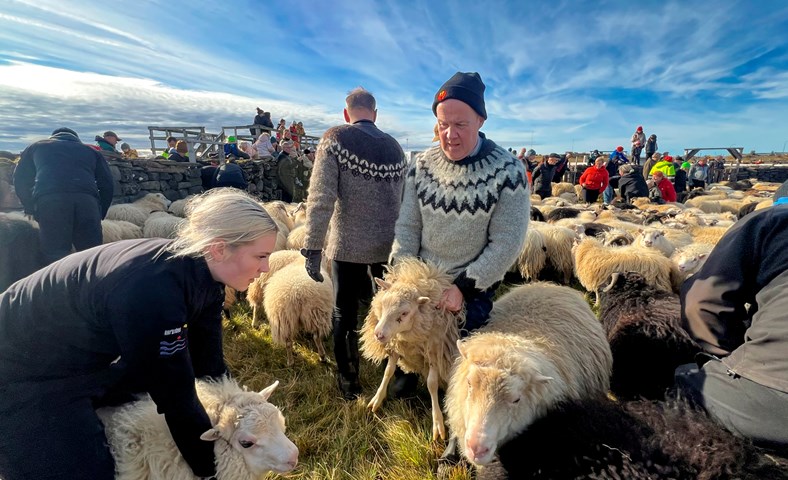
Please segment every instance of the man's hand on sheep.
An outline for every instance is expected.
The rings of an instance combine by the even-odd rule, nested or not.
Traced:
[[[451,312],[457,312],[461,310],[464,298],[460,290],[456,285],[452,284],[449,288],[443,291],[441,298],[437,306]]]
[[[324,279],[321,273],[321,267],[322,255],[321,250],[315,250],[301,249],[300,252],[306,259],[305,265],[306,271],[311,278],[318,283],[323,282]]]

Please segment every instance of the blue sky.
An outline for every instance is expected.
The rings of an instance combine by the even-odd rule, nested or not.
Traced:
[[[534,147],[538,152],[608,150],[627,143],[637,124],[658,135],[660,149],[678,153],[686,147],[742,146],[747,151],[780,151],[788,138],[788,2],[780,1],[477,1],[304,1],[293,3],[221,0],[163,1],[154,0],[52,1],[3,0],[0,4],[0,149],[18,151],[60,126],[73,127],[85,141],[110,128],[135,147],[147,147],[147,125],[204,125],[212,133],[224,126],[250,124],[257,106],[272,112],[274,118],[303,121],[308,133],[317,134],[342,121],[341,111],[347,91],[361,84],[378,98],[378,125],[411,150],[429,147],[434,120],[431,110],[432,96],[455,71],[478,71],[487,85],[487,136],[505,147]]]

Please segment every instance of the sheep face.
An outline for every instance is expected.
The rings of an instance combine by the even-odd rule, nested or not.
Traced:
[[[660,241],[660,238],[664,236],[663,231],[649,229],[642,232],[641,245],[645,247],[651,247],[655,244]]]
[[[374,330],[375,338],[384,345],[397,335],[411,330],[419,314],[419,307],[430,301],[428,297],[419,296],[418,292],[412,288],[405,288],[398,286],[394,286],[378,279],[378,284],[383,290],[376,295],[371,307],[377,319],[377,324]]]
[[[682,254],[676,262],[680,271],[685,273],[690,272],[696,272],[702,266],[708,254],[702,253],[699,254]]]
[[[202,435],[201,439],[208,441],[225,440],[242,456],[249,471],[256,476],[261,476],[269,472],[285,473],[295,468],[298,460],[298,449],[285,435],[285,420],[278,408],[266,401],[268,397],[278,383],[278,382],[259,393],[246,392],[235,395],[227,408],[222,413],[216,426]]]
[[[544,413],[546,408],[547,384],[553,379],[544,375],[528,360],[518,362],[518,365],[501,365],[500,362],[488,363],[482,360],[478,363],[464,359],[471,362],[464,371],[466,375],[452,387],[457,388],[456,397],[462,404],[458,406],[462,412],[461,419],[465,426],[455,433],[461,435],[464,429],[464,435],[458,439],[461,443],[463,452],[467,459],[477,465],[485,465],[492,461],[499,446],[511,439]]]

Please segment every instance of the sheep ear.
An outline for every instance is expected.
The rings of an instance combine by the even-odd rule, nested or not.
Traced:
[[[538,374],[533,378],[533,382],[536,383],[542,384],[554,380],[554,379],[555,378],[546,376],[539,374]]]
[[[430,302],[430,298],[425,296],[420,296],[422,297],[418,297],[417,302],[419,305],[423,305],[428,303]]]
[[[698,259],[702,259],[708,256],[708,254],[706,253],[701,253],[698,255]]]
[[[269,386],[259,392],[259,393],[263,398],[263,399],[267,401],[268,399],[279,384],[279,381],[277,380]]]
[[[201,440],[206,441],[212,442],[218,440],[220,437],[220,431],[215,428],[211,428],[202,434],[200,437]]]
[[[460,355],[462,359],[467,360],[467,355],[465,351],[465,347],[462,341],[463,340],[458,339],[456,342],[459,354]]]
[[[375,282],[382,290],[386,290],[390,288],[391,284],[379,278],[375,277]]]

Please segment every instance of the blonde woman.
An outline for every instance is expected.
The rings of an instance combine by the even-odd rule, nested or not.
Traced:
[[[113,480],[114,465],[95,406],[131,400],[131,393],[148,392],[162,414],[179,449],[197,477],[215,476],[213,444],[199,439],[212,425],[197,398],[194,386],[195,377],[219,377],[228,373],[223,358],[221,316],[224,285],[244,291],[256,276],[268,270],[268,257],[275,246],[276,225],[254,198],[238,190],[219,188],[195,198],[187,207],[187,220],[175,240],[149,239],[120,241],[75,253],[13,284],[0,295],[0,429],[0,478],[55,478]]]

